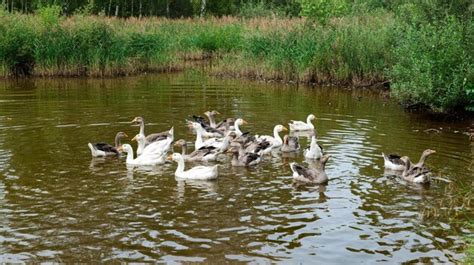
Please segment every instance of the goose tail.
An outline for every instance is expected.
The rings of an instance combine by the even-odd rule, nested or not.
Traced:
[[[91,152],[91,155],[94,157],[98,157],[99,155],[96,148],[95,147],[92,143],[88,143],[88,146]]]

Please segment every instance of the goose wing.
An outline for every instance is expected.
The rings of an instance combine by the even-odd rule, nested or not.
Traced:
[[[313,180],[314,178],[311,173],[308,169],[300,165],[294,163],[293,168],[298,174],[299,175],[306,178],[306,179]]]
[[[204,128],[209,127],[209,125],[204,117],[194,115],[192,116],[194,120],[194,121],[200,124]]]
[[[149,144],[150,143],[166,139],[168,136],[168,131],[165,132],[158,133],[154,133],[147,136],[146,135],[146,140]]]
[[[405,163],[401,160],[401,156],[396,154],[389,154],[387,157],[388,160],[397,165],[405,165]]]
[[[297,126],[304,126],[308,124],[304,123],[306,122],[300,121],[291,120],[290,124]]]
[[[248,165],[257,160],[260,158],[260,155],[253,153],[247,153],[245,156],[245,161],[244,161],[246,165]]]
[[[119,154],[119,153],[115,147],[109,144],[105,143],[97,143],[92,145],[98,150],[106,152]]]

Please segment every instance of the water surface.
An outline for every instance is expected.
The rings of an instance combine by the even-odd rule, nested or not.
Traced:
[[[186,261],[268,263],[272,262],[307,263],[317,260],[324,263],[423,262],[459,262],[464,258],[465,236],[470,233],[464,223],[473,217],[472,209],[465,205],[458,189],[473,187],[473,146],[466,135],[470,122],[433,121],[405,111],[372,91],[329,88],[309,88],[252,83],[239,80],[217,80],[194,75],[154,75],[104,80],[70,79],[2,81],[0,87],[0,261],[160,261],[181,263]],[[139,131],[129,123],[136,116],[144,116],[147,133],[167,130],[174,124],[177,139],[182,138],[194,143],[194,136],[185,128],[185,118],[215,108],[226,116],[242,117],[250,123],[243,128],[257,134],[271,134],[274,124],[287,124],[290,119],[304,120],[309,113],[315,113],[320,142],[332,156],[327,165],[327,172],[331,180],[327,186],[303,186],[293,183],[288,165],[292,161],[304,162],[302,154],[295,157],[271,156],[254,168],[232,168],[228,162],[221,163],[219,180],[214,182],[178,181],[172,176],[177,165],[170,163],[159,167],[127,169],[124,159],[91,159],[87,142],[106,141],[112,143],[116,131],[124,131],[132,137]],[[435,181],[428,187],[410,185],[392,177],[384,176],[381,152],[397,152],[417,159],[422,151],[428,147],[439,151],[427,161],[436,175],[452,182]],[[309,141],[302,136],[301,143],[305,147]],[[436,128],[439,133],[424,130]]]

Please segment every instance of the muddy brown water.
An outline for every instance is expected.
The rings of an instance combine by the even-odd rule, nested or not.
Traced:
[[[334,88],[310,88],[262,84],[236,80],[217,80],[193,74],[164,74],[112,79],[71,79],[0,81],[0,261],[60,261],[137,261],[192,262],[309,263],[315,261],[337,264],[387,262],[458,262],[463,260],[466,238],[471,232],[466,224],[474,215],[461,190],[472,187],[474,147],[465,133],[472,122],[432,121],[418,114],[407,113],[396,103],[385,100],[372,91]],[[185,126],[185,119],[195,114],[214,108],[222,113],[222,117],[242,117],[250,123],[243,128],[256,134],[271,134],[274,124],[287,124],[290,119],[304,120],[310,112],[317,116],[315,123],[321,143],[332,156],[326,167],[331,182],[326,186],[297,185],[293,183],[288,165],[291,161],[304,162],[301,151],[296,157],[271,156],[254,168],[231,168],[229,161],[221,162],[219,180],[210,182],[176,180],[173,174],[177,164],[169,163],[162,166],[128,169],[123,158],[92,159],[87,146],[88,142],[106,141],[111,143],[117,130],[132,136],[139,131],[129,123],[136,116],[144,116],[147,134],[175,127],[176,139],[184,138],[193,143],[194,137]],[[412,185],[383,174],[382,152],[396,152],[418,159],[420,153],[428,147],[439,151],[427,161],[434,174],[451,182],[436,180],[428,188]],[[308,145],[308,138],[301,137],[302,146]],[[425,131],[433,127],[440,132]]]

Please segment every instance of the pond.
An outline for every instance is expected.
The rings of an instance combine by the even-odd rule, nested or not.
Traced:
[[[460,190],[472,187],[474,146],[465,133],[472,122],[433,121],[421,115],[406,112],[397,104],[371,90],[334,88],[312,88],[210,78],[190,73],[150,75],[111,79],[69,79],[0,81],[0,261],[48,261],[65,262],[116,261],[160,261],[173,263],[192,262],[309,263],[316,259],[321,263],[426,262],[458,262],[464,259],[465,238],[472,232],[465,223],[474,216]],[[330,180],[327,186],[297,185],[292,179],[288,163],[305,161],[301,151],[296,157],[269,156],[254,168],[233,168],[229,161],[221,162],[219,179],[215,181],[181,181],[174,178],[175,163],[145,168],[127,169],[124,158],[92,159],[86,143],[102,141],[112,143],[116,132],[124,131],[132,138],[139,130],[129,122],[136,116],[142,116],[146,123],[146,133],[163,131],[175,126],[175,139],[183,138],[193,144],[195,137],[186,126],[185,120],[213,108],[222,113],[218,118],[241,117],[249,122],[242,129],[257,134],[271,134],[274,124],[286,124],[291,120],[304,120],[309,113],[314,113],[320,143],[331,156],[326,169]],[[428,187],[407,184],[399,179],[384,175],[382,152],[408,155],[415,161],[427,147],[438,151],[426,162],[438,178]],[[301,137],[301,146],[306,147],[309,139]]]

